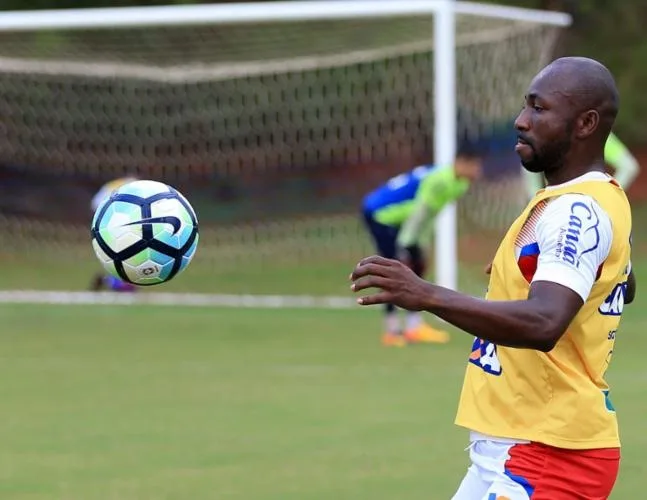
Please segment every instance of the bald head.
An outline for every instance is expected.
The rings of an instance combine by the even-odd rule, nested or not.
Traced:
[[[555,60],[541,71],[536,78],[541,78],[553,92],[560,94],[569,102],[574,113],[582,113],[592,109],[597,112],[600,120],[598,133],[606,140],[611,130],[619,109],[619,94],[613,77],[609,70],[602,64],[595,60],[583,57],[564,57]]]
[[[563,57],[552,62],[538,73],[529,86],[525,106],[514,124],[519,133],[519,141],[516,149],[526,169],[533,172],[543,172],[548,180],[569,178],[587,171],[604,169],[604,147],[612,128],[619,109],[619,96],[613,76],[605,66],[592,59],[581,57]]]

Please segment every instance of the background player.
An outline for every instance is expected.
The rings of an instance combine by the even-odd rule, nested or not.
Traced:
[[[90,289],[94,291],[106,290],[118,292],[134,292],[136,288],[135,286],[111,275],[99,271],[93,278],[90,284]],[[138,179],[134,177],[121,177],[113,180],[103,185],[91,200],[91,211],[93,216],[100,204],[116,190],[128,183]]]
[[[608,499],[616,480],[620,461],[618,423],[604,377],[612,355],[624,304],[633,301],[636,282],[630,269],[631,208],[621,186],[605,173],[604,147],[618,111],[618,93],[612,76],[603,65],[590,59],[569,57],[555,60],[534,78],[515,124],[518,134],[517,152],[525,169],[545,174],[549,187],[534,197],[503,239],[492,265],[487,300],[478,299],[424,282],[402,263],[375,256],[362,260],[351,275],[353,291],[376,287],[381,290],[358,300],[363,305],[394,303],[406,309],[430,311],[476,337],[467,365],[456,423],[470,430],[470,457],[472,462],[454,500],[483,500],[502,497],[511,500],[535,500]]]
[[[611,133],[605,144],[604,155],[604,159],[606,163],[613,168],[615,178],[625,191],[627,191],[639,173],[639,165],[637,160],[615,134]],[[533,198],[537,191],[544,188],[544,176],[539,173],[533,173],[526,170],[522,170],[525,180],[529,198]]]
[[[459,148],[454,165],[438,166],[419,166],[410,171],[394,177],[365,197],[363,201],[363,218],[366,226],[371,235],[378,253],[385,258],[396,258],[407,265],[419,276],[425,276],[426,262],[423,246],[427,244],[433,231],[433,219],[444,207],[464,195],[473,181],[480,177],[482,172],[481,157],[471,145],[466,144]],[[385,332],[382,339],[383,344],[390,346],[402,346],[408,343],[446,343],[449,339],[448,333],[433,328],[424,322],[419,312],[407,312],[406,322],[403,329],[397,309],[391,304],[385,304]]]

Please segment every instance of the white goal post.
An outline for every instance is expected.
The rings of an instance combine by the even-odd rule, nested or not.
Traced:
[[[424,15],[434,19],[428,30],[433,44],[434,81],[433,86],[434,122],[433,137],[434,162],[438,164],[449,164],[453,161],[456,149],[457,119],[455,37],[456,15],[467,15],[563,27],[572,23],[568,14],[450,0],[314,0],[310,1],[283,1],[256,3],[164,6],[158,7],[102,8],[4,12],[0,13],[0,34],[25,31],[72,30],[93,30],[131,28],[257,23],[385,18]],[[456,290],[458,273],[456,205],[446,208],[437,218],[435,245],[435,277],[437,284]],[[28,71],[35,65],[44,73],[56,71],[58,61],[38,61],[0,56],[0,72],[15,72]],[[111,67],[72,61],[66,69],[70,74],[76,71],[108,75],[113,71]],[[128,71],[148,77],[173,78],[173,72],[162,68],[156,74],[154,69],[132,66]],[[180,65],[172,71],[181,73],[184,78],[191,79],[194,70],[196,80],[202,78],[201,68],[184,68]]]

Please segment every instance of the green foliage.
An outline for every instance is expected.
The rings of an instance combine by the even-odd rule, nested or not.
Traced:
[[[647,136],[647,125],[640,119],[647,111],[647,104],[641,91],[647,83],[647,43],[641,21],[647,16],[647,4],[635,2],[619,2],[609,3],[603,2],[605,6],[590,12],[576,23],[573,29],[573,35],[568,45],[569,53],[594,57],[608,66],[615,75],[620,91],[622,103],[617,125],[618,132],[625,141],[634,143],[643,142]]]
[[[647,83],[647,39],[644,35],[644,20],[647,16],[647,2],[602,0],[489,0],[494,3],[534,8],[550,8],[571,13],[574,18],[574,23],[567,36],[563,37],[555,55],[580,55],[595,58],[608,66],[616,78],[622,99],[621,111],[616,124],[616,130],[624,142],[635,145],[645,143],[647,136],[647,124],[640,119],[647,111],[647,100],[643,98],[642,90]]]

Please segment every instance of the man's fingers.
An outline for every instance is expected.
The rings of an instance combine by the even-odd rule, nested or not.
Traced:
[[[358,304],[363,306],[383,304],[392,302],[390,293],[385,291],[384,291],[358,298],[357,301]]]
[[[364,258],[357,265],[360,266],[367,264],[377,264],[381,265],[388,266],[392,265],[395,261],[392,259],[388,259],[384,257],[378,255],[375,255]]]
[[[390,266],[379,262],[370,262],[366,263],[361,263],[355,268],[351,274],[350,279],[353,281],[366,276],[380,276],[384,277],[389,275]]]
[[[384,257],[376,255],[374,255],[362,259],[356,266],[354,271],[350,274],[350,279],[353,280],[355,273],[359,271],[362,275],[371,274],[375,274],[384,275],[384,271],[378,271],[378,268],[386,268],[391,267],[395,264],[400,263],[394,259],[388,259]],[[366,268],[366,266],[377,266],[373,267]]]
[[[351,289],[355,292],[370,288],[380,288],[384,289],[388,288],[392,281],[387,278],[380,276],[370,275],[355,282],[351,285]]]
[[[390,279],[395,265],[402,265],[397,260],[389,259],[380,256],[374,255],[361,260],[351,274],[350,278],[353,283],[350,288],[355,292],[371,288],[379,288],[383,290],[373,294],[358,298],[357,303],[361,305],[372,305],[390,303],[393,293],[387,290],[394,282]]]

